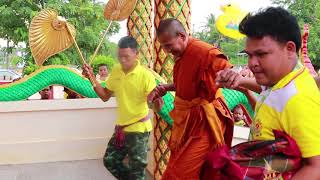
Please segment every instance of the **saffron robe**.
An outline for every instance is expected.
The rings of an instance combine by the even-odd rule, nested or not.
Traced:
[[[209,152],[223,145],[231,145],[233,130],[233,122],[231,118],[231,114],[223,100],[219,98],[215,100],[215,94],[218,88],[215,83],[216,73],[221,70],[231,67],[226,57],[216,48],[211,45],[196,39],[190,38],[185,51],[180,59],[176,60],[174,67],[174,83],[176,90],[176,95],[173,109],[170,115],[174,121],[169,144],[171,155],[166,170],[161,178],[167,180],[186,179],[195,180],[200,179],[201,168]]]

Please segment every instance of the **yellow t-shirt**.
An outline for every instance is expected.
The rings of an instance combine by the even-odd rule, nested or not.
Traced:
[[[310,75],[308,70],[303,67],[290,73],[281,80],[273,87],[262,91],[257,101],[256,108],[256,116],[254,119],[251,129],[251,135],[254,140],[270,140],[274,139],[272,130],[279,130],[288,134],[294,139],[299,147],[303,157],[306,158],[320,155],[320,92],[312,76]]]
[[[106,85],[109,90],[113,91],[116,98],[118,107],[117,110],[118,116],[116,124],[121,126],[136,123],[125,128],[124,131],[129,132],[150,132],[152,129],[152,123],[150,119],[144,122],[137,122],[148,115],[149,109],[147,103],[147,95],[156,87],[156,82],[154,77],[151,72],[150,72],[138,62],[137,66],[130,72],[126,74],[122,71],[120,64],[115,65],[111,73],[106,81]]]

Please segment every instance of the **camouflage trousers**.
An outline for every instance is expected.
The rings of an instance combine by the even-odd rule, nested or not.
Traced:
[[[103,160],[104,165],[112,174],[114,176],[118,179],[123,180],[145,180],[145,169],[147,165],[147,154],[149,146],[148,144],[150,132],[143,133],[131,132],[125,132],[125,145],[121,149],[117,149],[114,144],[115,139],[115,135],[114,133],[108,144]],[[122,161],[128,156],[128,164],[126,164]]]

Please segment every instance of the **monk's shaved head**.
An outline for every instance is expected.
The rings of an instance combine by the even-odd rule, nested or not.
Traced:
[[[181,34],[187,35],[186,31],[181,22],[176,19],[172,18],[168,18],[160,21],[159,26],[157,30],[157,35],[158,37],[163,34],[167,34],[173,36],[171,37],[175,37]]]
[[[186,31],[181,22],[175,19],[171,18],[167,19],[161,20],[159,26],[157,30],[157,34],[158,40],[162,48],[166,53],[171,54],[177,59],[182,55],[186,48],[188,43],[189,36],[186,32]]]

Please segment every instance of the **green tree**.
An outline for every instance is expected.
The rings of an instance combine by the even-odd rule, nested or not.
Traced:
[[[27,46],[26,51],[26,57],[23,58],[27,66],[34,64],[28,44],[28,29],[32,19],[41,9],[48,8],[54,9],[58,11],[60,16],[64,17],[69,20],[67,21],[76,27],[76,40],[82,52],[87,60],[93,53],[101,38],[100,38],[103,31],[108,25],[108,21],[104,19],[103,12],[103,4],[90,0],[71,0],[67,1],[63,0],[0,0],[0,38],[6,39],[14,45],[6,49],[7,53],[11,53],[13,48],[20,42],[24,42]],[[73,46],[67,50],[52,57],[44,65],[53,64],[60,64],[67,65],[65,64],[79,65],[80,59],[75,48]],[[110,43],[107,38],[103,43],[99,54],[109,54],[115,57],[114,49],[110,48]],[[108,35],[111,35],[119,31],[120,26],[119,23],[114,23],[111,28]]]
[[[319,50],[320,44],[320,1],[318,0],[272,0],[273,3],[281,6],[287,9],[296,17],[302,30],[302,28],[304,24],[308,24],[310,33],[309,35],[308,48],[309,57],[312,61],[312,63],[318,66],[320,66],[320,52]]]
[[[215,16],[212,14],[210,14],[207,18],[207,22],[202,28],[200,31],[195,31],[193,35],[195,37],[211,44],[219,45],[219,42],[224,39],[223,38],[221,34],[218,31],[215,25]]]
[[[244,53],[240,53],[243,51],[244,47],[244,41],[242,40],[237,41],[232,39],[226,39],[220,43],[220,47],[224,54],[227,55],[231,63],[235,65],[242,65],[247,64],[247,57],[242,54]]]
[[[210,44],[212,44],[216,46],[222,50],[225,55],[227,55],[230,60],[232,64],[238,65],[242,65],[247,63],[246,58],[242,57],[244,56],[239,56],[239,52],[243,51],[244,45],[244,40],[239,40],[239,41],[231,39],[222,35],[223,34],[219,33],[215,25],[215,17],[212,13],[207,19],[207,22],[200,31],[193,32],[193,36]]]
[[[114,58],[109,55],[109,56],[100,55],[98,56],[97,56],[93,62],[93,69],[95,74],[99,73],[98,72],[98,69],[99,65],[103,64],[107,65],[107,68],[109,72],[111,71],[113,67],[117,62]]]

